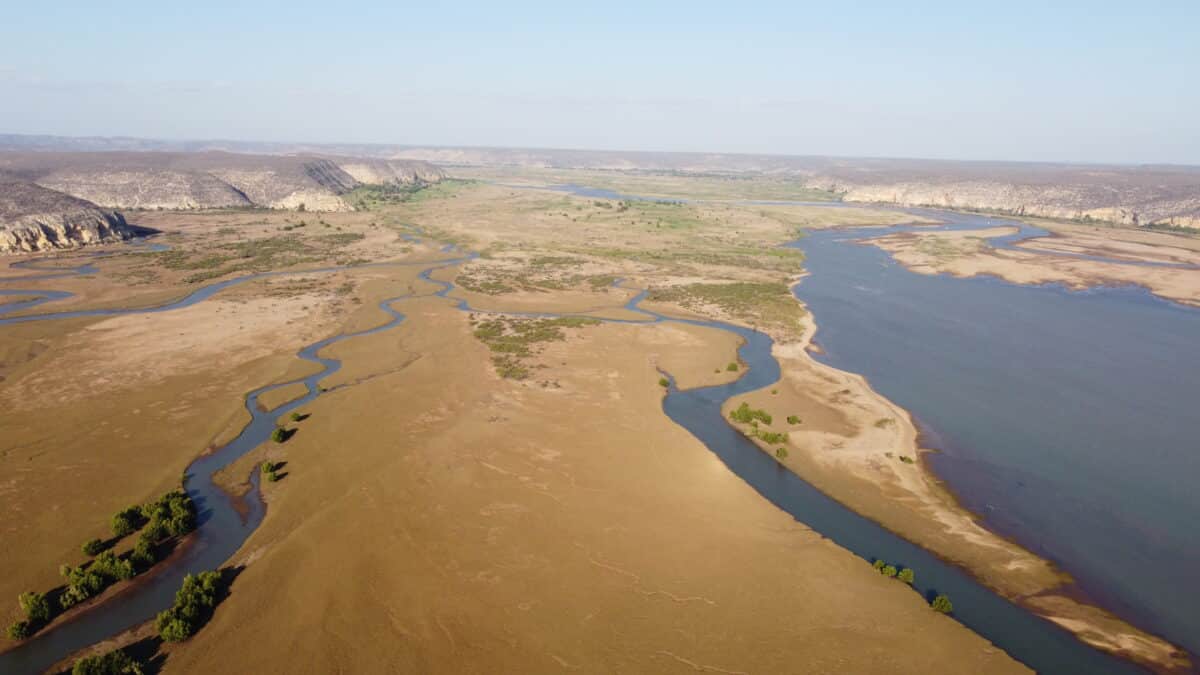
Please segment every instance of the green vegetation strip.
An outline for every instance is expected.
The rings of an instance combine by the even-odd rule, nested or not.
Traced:
[[[714,306],[731,316],[746,321],[752,325],[773,327],[792,335],[797,335],[802,331],[800,320],[806,312],[792,295],[786,283],[756,282],[732,282],[728,283],[697,283],[652,289],[648,295],[649,300],[676,304],[690,310],[702,312],[705,308]]]
[[[551,319],[529,319],[503,316],[479,321],[475,325],[474,335],[494,353],[493,363],[501,377],[512,379],[525,379],[532,373],[526,360],[540,351],[538,344],[566,340],[565,328],[577,328],[599,324],[600,320],[584,317],[563,317]]]
[[[77,567],[63,565],[60,570],[66,586],[55,591],[58,599],[52,604],[51,595],[30,591],[19,596],[19,603],[27,617],[9,626],[8,635],[15,640],[23,640],[31,636],[54,619],[57,614],[101,593],[115,583],[133,578],[159,561],[168,543],[194,530],[196,526],[196,510],[191,498],[181,490],[175,490],[150,503],[125,508],[113,516],[111,522],[114,538],[107,542],[96,539],[86,542],[82,547],[85,553],[96,556],[90,561]],[[122,538],[142,529],[134,548],[120,556],[112,549]]]

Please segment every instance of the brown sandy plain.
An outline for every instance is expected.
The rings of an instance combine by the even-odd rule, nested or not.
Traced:
[[[451,298],[415,297],[394,304],[409,319],[393,330],[339,343],[327,351],[344,363],[290,441],[251,452],[221,477],[234,493],[262,458],[288,462],[284,481],[266,486],[267,516],[232,562],[247,565],[209,625],[190,641],[169,649],[168,672],[487,671],[929,672],[945,668],[1014,672],[1022,667],[953,620],[930,611],[923,599],[766,503],[661,411],[660,367],[686,387],[728,381],[737,345],[726,332],[675,325],[602,324],[563,328],[562,339],[539,343],[517,361],[528,376],[504,379],[500,355],[472,333],[491,315],[460,313]],[[747,398],[781,418],[799,413],[803,429],[792,434],[788,466],[847,504],[985,576],[1002,568],[1000,591],[1014,598],[1058,585],[1063,578],[1047,564],[979,527],[920,467],[897,459],[919,453],[908,416],[870,390],[865,380],[817,365],[804,350],[814,324],[786,290],[803,272],[797,254],[773,248],[795,236],[798,223],[884,224],[894,213],[803,206],[762,208],[730,204],[634,205],[490,185],[452,183],[386,211],[323,216],[365,239],[350,243],[364,259],[436,259],[437,248],[398,241],[396,230],[411,222],[431,237],[481,250],[480,259],[433,274],[461,285],[452,295],[491,312],[532,310],[636,318],[621,307],[640,287],[663,293],[651,307],[759,326],[773,334],[785,375],[776,392],[759,391]],[[0,461],[25,471],[0,494],[0,508],[21,508],[32,522],[0,535],[9,550],[49,531],[52,540],[14,561],[0,594],[47,587],[59,562],[79,562],[78,543],[102,534],[111,512],[172,486],[190,457],[237,432],[244,392],[306,371],[293,352],[314,339],[384,322],[377,300],[408,290],[435,291],[412,267],[379,267],[325,275],[297,275],[241,286],[185,310],[153,315],[162,327],[141,326],[145,316],[25,324],[0,331],[6,364],[0,397],[40,401],[15,429],[27,439],[6,449]],[[1121,646],[1147,660],[1160,654],[1155,640],[1105,615],[1104,638],[1133,640]],[[132,338],[142,342],[165,335],[159,357],[114,359],[108,370],[88,363]],[[197,214],[161,214],[158,227],[205,252],[204,228],[172,230],[171,222],[199,222]],[[1069,629],[1096,632],[1098,622],[1055,606]],[[158,282],[179,294],[175,271],[150,264]],[[71,374],[85,367],[101,368],[83,388]],[[114,417],[114,400],[141,418]],[[738,294],[709,293],[713,285],[737,286]],[[298,214],[270,214],[294,224]]]
[[[6,574],[0,577],[0,598],[59,585],[58,565],[84,562],[80,547],[85,540],[110,537],[109,518],[122,507],[148,500],[177,485],[184,467],[210,445],[231,438],[249,418],[242,405],[245,394],[256,387],[309,373],[312,365],[293,356],[300,347],[334,333],[358,305],[354,289],[373,277],[413,278],[412,268],[366,268],[334,273],[306,273],[302,270],[335,263],[351,255],[381,260],[402,256],[415,260],[445,258],[432,246],[415,247],[400,240],[395,230],[371,227],[368,214],[326,214],[330,228],[302,228],[318,252],[275,259],[273,268],[297,272],[231,287],[196,305],[163,313],[41,321],[4,326],[0,332],[0,509],[6,515],[0,533]],[[179,299],[204,284],[181,281],[190,272],[162,265],[163,253],[131,253],[96,259],[97,275],[8,284],[4,287],[63,289],[79,294],[23,313],[113,307],[147,307]],[[246,212],[139,213],[138,221],[162,229],[176,259],[208,261],[225,245],[241,241],[264,242],[303,214]],[[82,253],[39,258],[42,264],[65,266],[91,261]],[[321,239],[328,232],[363,235],[363,239],[339,247]],[[0,610],[3,619],[17,618],[15,603]],[[7,270],[10,277],[41,273],[29,270]],[[235,271],[211,280],[241,276]]]

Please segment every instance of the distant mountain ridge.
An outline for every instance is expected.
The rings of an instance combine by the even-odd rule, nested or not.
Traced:
[[[211,151],[289,156],[299,154],[316,158],[359,157],[365,161],[424,161],[446,166],[493,166],[727,174],[760,173],[793,178],[804,186],[837,192],[846,201],[993,211],[1008,214],[1112,222],[1126,225],[1200,228],[1200,166],[1168,165],[1098,165],[1054,163],[864,158],[740,154],[391,145],[387,144],[319,144],[215,140],[185,141],[121,138],[0,135],[0,150],[97,152],[138,150],[146,154]],[[347,163],[339,166],[349,174]]]

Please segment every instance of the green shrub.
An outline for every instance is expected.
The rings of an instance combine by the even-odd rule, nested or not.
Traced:
[[[138,663],[136,662],[122,650],[119,649],[99,656],[90,656],[77,660],[71,670],[71,675],[142,675],[142,670]]]
[[[266,474],[267,481],[272,483],[276,482],[280,479],[278,475],[273,469]]]
[[[755,436],[766,443],[771,444],[788,443],[788,436],[787,432],[770,432],[756,431]]]
[[[194,530],[196,525],[195,507],[190,497],[181,490],[173,490],[156,501],[142,506],[142,514],[149,521],[142,537],[154,544],[172,536],[181,536]]]
[[[266,474],[272,472],[274,468],[274,464],[269,461],[263,461],[260,466],[260,470],[262,474]]]
[[[735,362],[731,362],[726,366],[726,370],[730,372],[735,372],[739,370],[739,365]]]
[[[896,578],[898,571],[896,567],[891,565],[887,565],[880,571],[884,576],[890,578]]]
[[[912,585],[915,581],[915,574],[911,568],[905,568],[900,570],[897,576],[898,580],[910,585]]]
[[[123,537],[135,531],[142,526],[145,522],[139,507],[135,506],[131,506],[119,512],[113,516],[111,523],[112,530],[115,536],[119,537]]]
[[[139,539],[130,555],[130,561],[139,568],[145,569],[151,566],[157,562],[157,555],[154,543],[144,539],[140,538]]]
[[[290,418],[293,422],[297,422],[301,421],[302,417],[300,413],[296,412],[292,412],[290,416]]]
[[[787,420],[788,424],[792,425],[796,425],[801,424],[801,418],[795,415],[788,415]]]
[[[953,605],[946,595],[942,594],[937,596],[931,603],[931,607],[936,611],[945,614],[949,614],[953,612]]]
[[[103,542],[99,539],[94,539],[86,542],[82,545],[82,551],[85,555],[94,556],[102,551],[104,547]]]
[[[14,640],[23,640],[29,637],[32,633],[31,624],[25,620],[19,620],[10,625],[8,629],[8,636]]]
[[[161,638],[168,642],[180,642],[192,636],[211,615],[216,603],[217,593],[221,578],[221,574],[215,570],[192,575],[187,575],[180,590],[176,594],[175,604],[169,609],[159,613],[156,619],[156,628]]]
[[[275,428],[272,432],[271,436],[271,440],[277,443],[283,443],[286,439],[286,430],[280,426]]]
[[[66,588],[60,596],[59,601],[61,606],[64,610],[100,593],[117,578],[114,576],[110,578],[104,572],[117,565],[109,565],[108,556],[100,555],[91,564],[76,568],[66,564],[60,570],[67,584]],[[109,556],[113,555],[108,551]]]
[[[775,455],[778,459],[782,460],[787,458],[788,454],[787,448],[780,447],[775,450]]]
[[[887,564],[886,562],[880,559],[876,559],[873,564],[873,568],[881,573],[884,568]]]
[[[752,409],[747,402],[742,402],[740,406],[730,413],[730,417],[736,422],[748,424],[754,424],[757,420],[769,425],[773,422],[772,416],[764,410],[760,409]]]
[[[913,464],[914,462],[913,458],[905,455],[900,455],[899,458],[903,463],[909,464]]]
[[[666,377],[663,377],[659,379],[659,385],[665,388],[669,387],[670,386],[670,382],[669,381]]]
[[[49,621],[51,612],[50,604],[43,593],[31,592],[21,593],[18,599],[20,605],[30,622],[35,623],[43,623]]]

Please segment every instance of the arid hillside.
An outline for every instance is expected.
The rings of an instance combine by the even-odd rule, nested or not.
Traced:
[[[439,182],[445,175],[439,168],[422,161],[343,157],[253,155],[222,152],[110,152],[0,151],[0,253],[39,251],[106,242],[131,236],[122,216],[112,209],[164,209],[247,208],[302,209],[309,211],[351,211],[360,204],[354,192],[365,185],[398,188]]]
[[[264,156],[217,152],[189,153],[167,152],[0,152],[0,170],[41,185],[110,208],[177,209],[235,207],[297,208],[303,204],[307,210],[340,211],[352,208],[341,196],[362,184],[437,182],[444,174],[426,162],[292,156]]]
[[[26,252],[121,240],[133,236],[122,215],[83,200],[27,182],[0,176],[0,253]]]
[[[639,174],[650,172],[744,177],[757,175],[795,181],[800,187],[829,191],[848,201],[992,211],[1009,214],[1112,223],[1124,225],[1200,228],[1200,167],[1176,165],[1103,165],[736,154],[354,144],[311,144],[233,141],[170,141],[153,139],[0,135],[0,158],[4,151],[87,152],[109,155],[119,154],[104,151],[151,151],[168,157],[189,151],[189,157],[229,157],[231,153],[251,153],[303,164],[324,156],[361,181],[360,174],[338,157],[352,156],[384,161],[391,168],[399,161],[420,161],[450,167],[505,167],[529,169],[586,169]],[[404,173],[409,169],[387,169]]]

